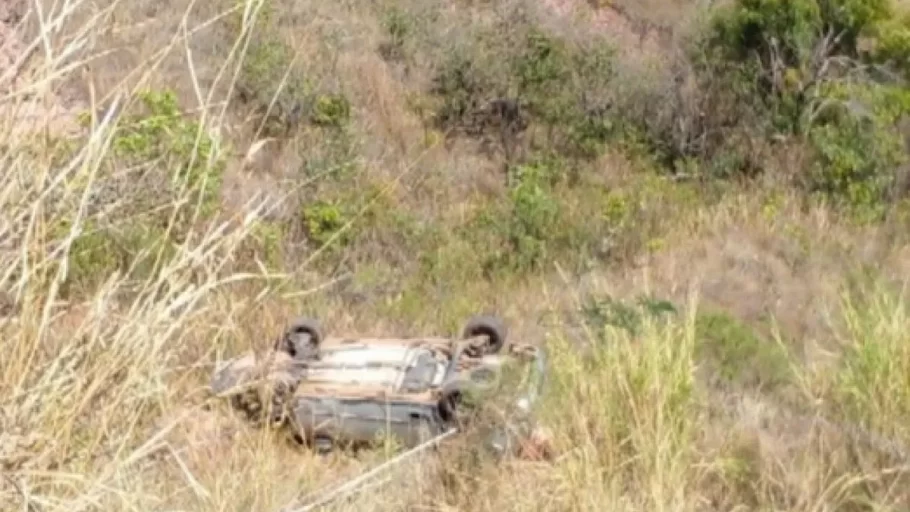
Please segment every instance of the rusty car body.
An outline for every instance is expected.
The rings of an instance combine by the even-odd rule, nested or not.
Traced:
[[[459,424],[461,408],[468,394],[489,391],[500,394],[508,368],[519,368],[523,377],[512,387],[521,386],[511,403],[520,414],[528,415],[542,385],[545,368],[545,356],[540,348],[530,344],[508,343],[504,324],[496,317],[477,316],[469,320],[458,337],[376,338],[354,337],[325,337],[317,320],[297,319],[263,354],[249,353],[228,361],[217,369],[210,386],[217,395],[230,398],[233,405],[254,421],[288,428],[295,440],[325,452],[340,444],[357,445],[374,443],[390,436],[406,447],[414,446]],[[508,450],[501,431],[492,442],[497,450]]]

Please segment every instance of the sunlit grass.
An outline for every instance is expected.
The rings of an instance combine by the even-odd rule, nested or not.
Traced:
[[[468,145],[448,152],[441,139],[425,146],[425,133],[407,108],[417,94],[366,46],[379,40],[380,24],[366,8],[320,6],[339,18],[300,21],[335,36],[301,36],[295,63],[336,70],[353,101],[353,115],[341,134],[303,127],[266,171],[248,163],[272,151],[247,123],[233,96],[247,44],[261,26],[233,35],[226,61],[200,63],[192,57],[206,45],[193,39],[229,16],[250,16],[270,5],[246,0],[197,20],[197,5],[175,7],[161,20],[174,37],[125,69],[114,69],[117,85],[89,93],[87,124],[65,124],[74,137],[62,136],[58,117],[44,119],[41,134],[7,116],[0,147],[0,464],[0,510],[272,510],[311,499],[393,456],[393,449],[320,457],[265,429],[253,429],[205,391],[214,362],[249,348],[265,346],[291,316],[313,313],[344,334],[405,335],[453,333],[470,314],[492,311],[506,318],[516,340],[538,342],[548,351],[550,368],[537,416],[553,435],[554,461],[492,460],[456,439],[395,469],[376,487],[330,506],[337,510],[776,510],[897,510],[908,503],[905,459],[846,431],[854,427],[901,445],[910,444],[910,358],[905,297],[886,285],[850,293],[831,312],[833,329],[824,344],[825,358],[802,349],[811,341],[785,339],[776,332],[753,335],[773,322],[731,321],[709,347],[731,373],[786,369],[790,406],[759,390],[700,378],[711,362],[702,357],[705,308],[691,272],[698,266],[708,298],[736,306],[745,318],[779,280],[790,286],[779,294],[826,288],[804,276],[843,281],[831,259],[848,257],[830,247],[861,246],[869,232],[843,227],[823,207],[806,212],[796,197],[734,187],[723,200],[703,201],[695,187],[632,175],[608,194],[593,187],[552,191],[542,199],[563,207],[547,250],[604,279],[587,288],[548,265],[521,267],[507,256],[494,261],[492,243],[515,239],[514,223],[503,222],[476,236],[463,235],[477,210],[501,220],[515,210],[497,175],[475,188],[476,161],[498,170],[495,159]],[[102,48],[83,53],[95,39],[123,29],[112,14],[133,8],[121,2],[89,15],[85,2],[67,2],[43,13],[31,45],[40,55],[5,101],[12,111],[41,103],[30,94],[78,73]],[[593,322],[582,306],[583,298],[638,296],[654,267],[661,291],[676,299],[674,315],[643,319],[636,330],[605,317]],[[198,189],[179,185],[145,190],[150,208],[125,215],[136,198],[118,188],[148,170],[167,182],[185,168],[237,182],[243,200],[205,202]],[[153,115],[139,123],[162,122],[163,130],[124,132],[125,112],[137,112],[145,92],[180,79],[196,102],[176,121]],[[293,194],[340,190],[349,202],[302,220]],[[95,228],[132,220],[142,247],[121,247],[123,238],[90,238]],[[322,247],[298,242],[300,224],[325,229]],[[284,269],[263,257],[264,232],[284,254]],[[269,172],[285,176],[272,196],[256,187]],[[156,134],[132,143],[129,164],[123,158],[124,134]],[[355,44],[344,45],[345,15],[360,29]],[[346,120],[343,108],[319,93],[327,112]],[[591,165],[591,174],[608,174],[622,165],[604,162]],[[775,280],[782,262],[808,270]],[[344,235],[360,229],[369,235],[346,247]],[[316,5],[308,3],[294,14],[300,19]]]

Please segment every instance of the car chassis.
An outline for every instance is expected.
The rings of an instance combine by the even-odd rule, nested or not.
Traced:
[[[372,444],[389,434],[405,447],[412,447],[463,424],[462,405],[466,396],[476,391],[490,390],[500,384],[504,370],[515,362],[528,371],[517,401],[512,403],[522,428],[530,424],[530,409],[540,392],[546,368],[545,355],[541,348],[530,344],[507,343],[505,327],[497,317],[478,316],[467,321],[460,338],[434,337],[402,338],[325,337],[317,320],[296,319],[265,354],[247,353],[217,367],[210,386],[216,395],[230,399],[233,406],[258,425],[266,421],[273,427],[287,427],[295,440],[324,452],[336,446]],[[507,433],[499,428],[489,441],[492,448],[500,452],[514,448]]]

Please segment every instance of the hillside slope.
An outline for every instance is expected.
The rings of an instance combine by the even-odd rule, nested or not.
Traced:
[[[886,2],[740,1],[710,8],[699,1],[637,2],[380,0],[376,2],[256,1],[206,3],[122,0],[104,7],[80,1],[8,9],[2,36],[4,70],[32,47],[28,64],[3,77],[3,112],[31,112],[4,116],[0,196],[0,508],[7,510],[275,510],[345,481],[395,455],[391,448],[323,458],[247,424],[206,393],[206,383],[216,362],[251,347],[264,348],[293,315],[314,316],[339,335],[454,334],[473,313],[493,313],[505,318],[514,337],[543,345],[551,355],[551,373],[538,415],[552,431],[559,456],[554,461],[488,460],[471,447],[472,433],[404,466],[374,489],[327,508],[344,510],[902,510],[910,506],[906,447],[910,442],[910,355],[904,286],[910,276],[907,55],[910,27],[899,7]]]

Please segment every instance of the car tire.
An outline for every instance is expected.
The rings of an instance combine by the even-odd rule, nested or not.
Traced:
[[[462,338],[468,338],[480,336],[486,336],[489,340],[485,351],[490,354],[494,354],[499,352],[505,344],[507,331],[505,326],[500,318],[492,316],[474,316],[465,325],[462,334]]]
[[[293,357],[306,359],[315,355],[324,338],[320,323],[317,319],[300,317],[292,321],[287,329],[283,338],[280,342],[280,349],[285,351]]]
[[[440,419],[444,425],[454,425],[457,420],[458,416],[457,412],[462,399],[462,392],[457,389],[447,389],[440,392],[440,398],[437,404],[437,410]]]

